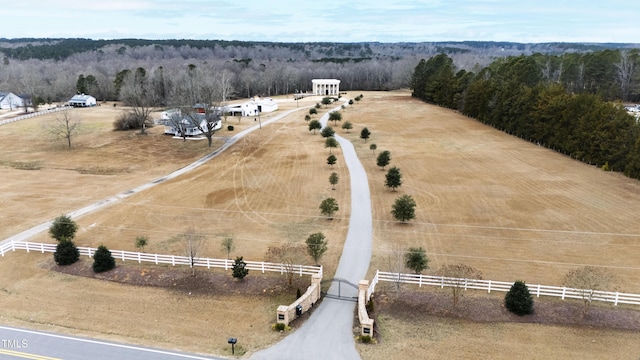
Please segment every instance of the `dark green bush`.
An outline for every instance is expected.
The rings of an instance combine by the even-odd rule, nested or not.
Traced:
[[[78,261],[80,256],[79,252],[77,248],[74,243],[70,240],[63,238],[59,242],[54,253],[54,259],[57,264],[63,266],[72,264]]]
[[[232,125],[228,125],[227,128],[228,131],[234,131],[234,126]]]
[[[283,323],[277,323],[274,325],[274,329],[277,331],[284,331],[286,329],[286,325]]]
[[[531,314],[533,313],[533,299],[526,284],[522,281],[519,280],[514,283],[509,291],[505,296],[505,307],[511,312],[517,315],[521,316]]]
[[[94,258],[94,262],[92,267],[94,272],[99,273],[111,270],[111,269],[115,268],[115,260],[110,252],[104,245],[100,245],[96,251],[93,257]]]

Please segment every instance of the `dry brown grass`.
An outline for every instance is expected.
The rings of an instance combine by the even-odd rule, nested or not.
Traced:
[[[177,238],[191,225],[207,238],[200,256],[227,257],[219,245],[224,236],[233,236],[236,247],[231,256],[244,256],[245,260],[263,260],[267,248],[287,242],[303,243],[311,233],[322,231],[329,241],[329,250],[321,262],[329,277],[335,270],[347,229],[349,208],[348,174],[343,162],[331,168],[325,163],[328,152],[320,135],[310,135],[304,122],[305,106],[315,104],[319,99],[299,101],[300,111],[250,134],[215,159],[187,175],[165,183],[77,220],[80,228],[75,241],[80,246],[105,245],[113,249],[134,250],[135,236],[148,236],[151,242],[144,251],[185,255],[185,245]],[[278,339],[268,326],[275,318],[275,306],[294,300],[290,298],[228,296],[199,299],[204,305],[178,309],[180,300],[174,294],[155,289],[139,288],[53,274],[39,267],[33,257],[22,257],[25,272],[5,278],[6,320],[76,328],[88,334],[111,334],[116,337],[142,341],[151,340],[158,345],[176,347],[187,350],[224,353],[218,346],[232,333],[241,340],[244,348],[250,352]],[[154,127],[146,137],[132,132],[113,132],[110,124],[119,112],[110,107],[80,109],[84,130],[70,150],[47,139],[40,125],[46,118],[27,120],[1,127],[5,137],[16,139],[14,147],[4,141],[0,147],[0,161],[12,162],[40,161],[42,169],[35,171],[19,170],[2,162],[3,180],[2,203],[8,205],[2,215],[1,235],[5,237],[60,215],[135,187],[184,166],[208,152],[205,141],[179,141],[162,135],[162,127]],[[80,308],[102,313],[117,307],[120,320],[136,318],[135,312],[144,307],[142,299],[154,299],[154,313],[176,315],[153,318],[153,326],[167,336],[143,336],[150,321],[127,321],[118,327],[111,321],[84,321],[73,315]],[[40,302],[18,300],[28,293],[30,299],[54,299],[61,296],[58,284],[63,281],[79,285],[75,289],[65,288],[63,305],[56,311],[43,311]],[[329,196],[336,197],[341,209],[331,221],[321,216],[318,207],[322,199]],[[176,330],[177,319],[201,318],[204,311],[207,317],[180,331]],[[245,118],[239,126],[237,119],[229,118],[228,123],[235,126],[234,134],[255,123]],[[0,269],[13,268],[18,260],[13,253],[0,262]],[[327,177],[335,170],[341,178],[336,190],[332,190]],[[296,108],[296,102],[290,100],[280,104],[281,111]],[[52,242],[44,232],[31,240]],[[214,339],[212,347],[197,347],[205,339]],[[225,123],[218,136],[229,136]],[[264,122],[278,112],[261,116]],[[110,301],[95,301],[104,294]],[[16,285],[24,289],[18,297]],[[81,169],[98,169],[89,174]]]
[[[640,183],[617,174],[604,172],[502,133],[451,111],[432,106],[410,98],[407,93],[364,93],[363,101],[348,109],[343,118],[355,123],[351,135],[341,134],[352,139],[368,172],[374,211],[374,248],[370,276],[377,270],[392,271],[396,251],[419,246],[425,248],[430,259],[431,273],[444,264],[465,263],[482,271],[487,279],[510,281],[521,279],[533,284],[559,285],[564,274],[571,268],[587,264],[607,267],[619,277],[618,286],[621,291],[640,293],[640,268],[637,263],[640,253],[640,224],[634,220],[640,209]],[[538,324],[484,323],[440,317],[396,307],[380,310],[378,321],[382,342],[377,345],[357,345],[363,359],[461,358],[524,359],[572,358],[637,358],[640,350],[636,332],[586,327],[547,326]],[[384,171],[375,165],[375,157],[369,149],[369,143],[377,143],[376,155],[383,150],[391,151],[391,166],[398,166],[402,170],[404,183],[396,193],[384,188]],[[390,211],[394,198],[405,193],[412,195],[417,203],[416,220],[403,225],[393,221]],[[372,131],[372,138],[365,143],[357,137],[365,125]]]

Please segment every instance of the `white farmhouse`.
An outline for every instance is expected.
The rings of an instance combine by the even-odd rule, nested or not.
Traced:
[[[161,119],[160,121],[164,126],[164,133],[169,135],[178,136],[182,136],[184,131],[184,136],[199,136],[204,133],[201,129],[207,130],[207,119],[205,114],[201,113],[193,113],[189,116],[183,116],[179,110],[170,112],[167,119]],[[222,123],[217,115],[213,129],[214,130],[218,130],[222,128]],[[199,122],[199,127],[195,122]]]
[[[17,108],[24,107],[24,100],[20,97],[10,92],[6,93],[0,92],[0,109],[6,109],[13,110]]]
[[[265,98],[255,97],[243,103],[234,105],[228,105],[223,107],[222,111],[232,116],[257,116],[262,113],[266,113],[276,111],[278,108],[278,103],[271,98]]]
[[[78,94],[74,96],[68,101],[68,105],[75,107],[87,107],[96,106],[97,103],[96,100],[93,96],[84,94]]]

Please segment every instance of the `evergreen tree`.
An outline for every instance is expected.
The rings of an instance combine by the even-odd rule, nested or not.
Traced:
[[[415,218],[415,208],[416,204],[414,199],[409,195],[403,195],[396,199],[391,212],[395,219],[399,220],[403,222],[410,220]]]
[[[94,272],[99,273],[111,270],[111,269],[115,268],[115,260],[110,252],[106,246],[100,245],[93,256],[94,262],[92,266]]]
[[[54,253],[54,259],[57,264],[62,266],[67,265],[73,264],[79,260],[80,255],[79,251],[75,245],[71,240],[64,238],[58,240],[59,241],[56,247],[56,251]]]
[[[336,155],[330,154],[327,159],[327,164],[328,164],[332,167],[337,161]]]
[[[246,267],[246,262],[244,261],[242,256],[235,258],[235,260],[232,269],[232,273],[233,277],[242,280],[247,276],[249,271]]]
[[[377,158],[377,166],[381,166],[383,170],[390,162],[391,157],[389,151],[385,150],[385,151],[380,152]]]
[[[69,216],[65,215],[61,215],[55,219],[49,229],[50,236],[58,241],[65,239],[72,240],[75,236],[78,226]]]
[[[387,173],[386,176],[385,186],[395,191],[398,187],[402,185],[402,175],[400,171],[397,167],[393,166],[395,167],[390,168]]]
[[[371,132],[366,127],[361,130],[360,137],[361,138],[365,140],[365,142],[370,138]]]
[[[534,310],[533,307],[533,299],[527,286],[523,281],[517,280],[512,286],[505,296],[505,307],[511,312],[517,315],[521,316],[525,315],[532,314]]]
[[[307,252],[313,259],[316,265],[317,265],[320,259],[328,249],[327,245],[327,241],[323,233],[320,232],[310,235],[306,241],[307,247]]]
[[[421,247],[418,248],[409,248],[408,252],[405,255],[405,266],[409,269],[413,270],[416,274],[420,274],[424,270],[429,268],[428,264],[430,260],[427,258],[425,250]]]

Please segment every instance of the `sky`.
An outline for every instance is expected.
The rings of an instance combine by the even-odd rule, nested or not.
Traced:
[[[196,39],[286,42],[422,42],[445,41],[503,41],[527,43],[553,42],[640,43],[640,5],[633,0],[466,0],[369,0],[320,0],[210,0],[28,0],[11,2],[11,6],[3,6],[0,15],[0,38],[73,38],[110,39],[132,38],[147,39]]]

